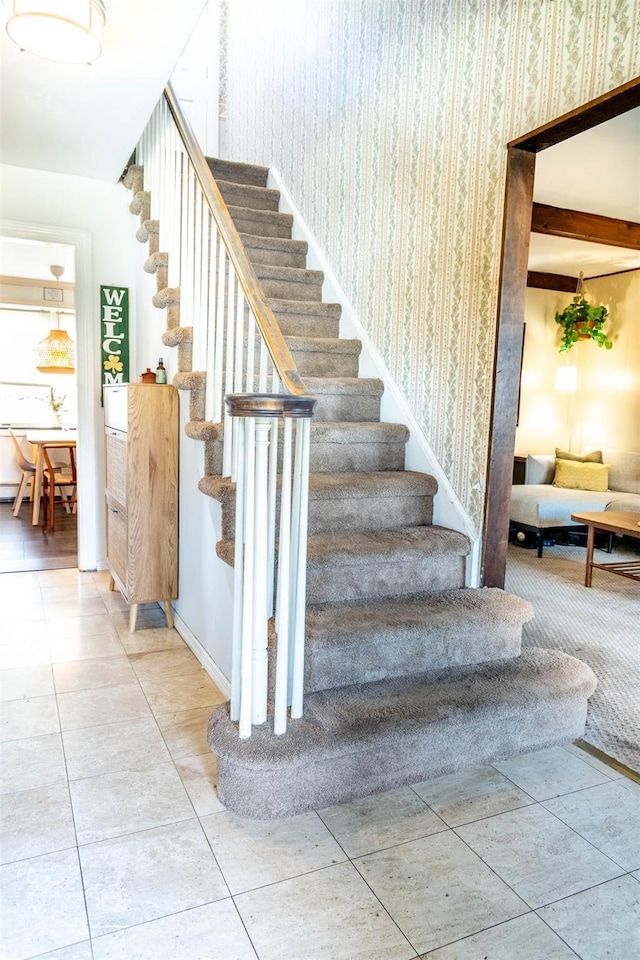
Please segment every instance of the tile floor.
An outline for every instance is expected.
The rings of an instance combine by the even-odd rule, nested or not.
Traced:
[[[0,575],[2,718],[2,959],[12,960],[398,960],[428,956],[432,960],[602,960],[635,960],[640,954],[640,786],[570,745],[273,823],[245,821],[224,810],[215,793],[216,764],[205,739],[206,717],[222,697],[157,606],[142,608],[137,633],[129,634],[123,600],[108,590],[107,575],[58,570]]]

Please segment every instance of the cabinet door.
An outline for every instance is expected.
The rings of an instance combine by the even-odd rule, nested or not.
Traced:
[[[127,432],[128,404],[128,385],[125,384],[121,385],[104,387],[104,406],[105,426],[114,428],[123,432]]]
[[[127,434],[107,427],[105,432],[106,490],[123,506],[127,506]]]
[[[127,585],[128,548],[127,543],[127,516],[122,506],[115,502],[111,496],[107,495],[106,500],[106,523],[107,555],[110,568],[115,577],[120,581],[119,586],[126,591]]]

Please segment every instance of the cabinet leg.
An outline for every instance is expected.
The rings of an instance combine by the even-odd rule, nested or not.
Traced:
[[[115,582],[113,576],[110,575],[109,580],[109,590],[114,592],[115,588]]]
[[[129,632],[135,632],[136,626],[138,608],[138,604],[136,603],[130,605],[129,626]]]
[[[163,602],[166,617],[167,625],[170,629],[174,627],[173,613],[171,603],[168,599]]]

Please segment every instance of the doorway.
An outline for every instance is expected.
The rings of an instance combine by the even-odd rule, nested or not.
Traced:
[[[640,106],[640,77],[636,79],[508,144],[507,171],[495,357],[484,526],[481,581],[484,586],[504,587],[508,541],[510,496],[513,472],[513,463],[528,265],[536,153]]]

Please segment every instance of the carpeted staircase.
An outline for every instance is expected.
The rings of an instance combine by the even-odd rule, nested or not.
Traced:
[[[304,718],[290,722],[286,735],[274,736],[269,721],[242,741],[225,705],[214,712],[209,723],[209,741],[218,758],[218,790],[221,801],[238,814],[261,819],[282,817],[573,739],[584,731],[587,699],[596,686],[592,671],[578,660],[554,651],[534,649],[521,653],[522,624],[533,615],[529,603],[496,589],[465,588],[465,559],[471,546],[463,534],[431,524],[435,479],[403,469],[407,427],[379,421],[382,382],[358,377],[359,341],[338,339],[340,305],[322,302],[322,273],[306,269],[306,243],[291,239],[292,216],[278,212],[279,192],[266,188],[267,168],[210,159],[210,168],[309,392],[319,398],[311,434]],[[232,565],[235,498],[233,483],[221,476],[222,425],[204,421],[205,372],[191,370],[191,330],[180,316],[180,291],[167,288],[166,256],[157,246],[158,223],[149,220],[149,199],[142,189],[140,167],[131,167],[124,182],[135,192],[131,209],[142,218],[137,238],[150,244],[146,270],[157,274],[156,306],[168,309],[164,344],[180,349],[176,387],[191,390],[189,436],[205,443],[206,474],[198,488],[222,502],[222,536],[216,552]]]

